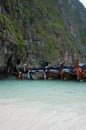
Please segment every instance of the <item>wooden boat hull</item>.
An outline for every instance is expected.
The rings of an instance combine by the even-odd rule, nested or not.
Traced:
[[[37,79],[44,79],[44,73],[42,72],[33,72],[35,73],[30,73],[32,79],[36,80]]]
[[[86,80],[86,71],[85,69],[82,73],[81,78],[82,80]]]
[[[69,72],[64,72],[64,78],[62,79],[67,80],[72,80],[76,79],[76,77],[75,73],[69,73],[71,72],[67,73]]]
[[[22,73],[22,79],[28,79],[28,76],[27,75],[29,74],[25,73]]]
[[[46,72],[46,79],[60,79],[61,77],[60,73],[56,72],[52,72],[48,71],[50,72]]]

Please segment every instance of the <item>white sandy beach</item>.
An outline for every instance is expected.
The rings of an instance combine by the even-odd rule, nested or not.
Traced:
[[[86,130],[86,106],[83,107],[83,111],[80,109],[78,109],[78,106],[74,107],[69,106],[69,108],[66,108],[66,106],[61,106],[56,108],[48,109],[46,107],[40,106],[40,104],[36,106],[36,104],[35,103],[27,105],[21,105],[17,104],[15,100],[13,101],[9,99],[10,100],[0,100],[0,130]],[[46,105],[45,103],[44,105]]]

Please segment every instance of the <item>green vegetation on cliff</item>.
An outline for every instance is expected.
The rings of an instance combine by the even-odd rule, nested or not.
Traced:
[[[0,14],[0,22],[2,33],[2,40],[9,41],[10,40],[16,43],[17,45],[18,43],[19,48],[23,48],[22,47],[24,44],[23,38],[22,37],[17,29],[16,27],[15,29],[14,23],[11,21],[6,17],[2,14]]]
[[[3,7],[4,13],[3,10],[1,15],[0,13],[0,24],[5,29],[2,29],[2,39],[7,40],[12,40],[19,46],[20,54],[23,51],[27,57],[32,61],[30,62],[37,62],[41,60],[45,60],[53,62],[58,62],[62,61],[69,62],[71,63],[77,55],[80,59],[85,58],[82,60],[86,61],[85,57],[83,57],[84,53],[86,50],[86,42],[85,44],[86,39],[85,34],[86,36],[86,10],[81,3],[77,0],[57,0],[11,0],[3,0]],[[28,46],[25,50],[24,45]],[[67,59],[70,58],[71,60]]]

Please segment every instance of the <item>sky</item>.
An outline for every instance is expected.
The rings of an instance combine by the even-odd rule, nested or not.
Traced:
[[[86,9],[86,0],[80,0],[80,2],[82,2]]]

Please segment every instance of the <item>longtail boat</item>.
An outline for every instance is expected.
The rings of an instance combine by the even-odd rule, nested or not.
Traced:
[[[38,79],[44,79],[44,70],[30,70],[30,74],[31,78],[35,80]]]
[[[50,70],[46,72],[46,79],[60,79],[61,77],[60,72],[59,74],[58,70]]]
[[[64,67],[63,68],[61,71],[61,79],[67,80],[71,80],[76,79],[75,68],[76,67],[66,67],[68,66]]]
[[[60,79],[61,78],[60,69],[62,68],[55,66],[47,66],[46,68],[45,66],[46,79]]]

